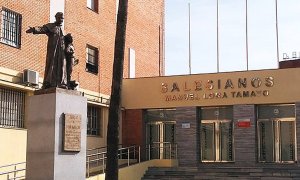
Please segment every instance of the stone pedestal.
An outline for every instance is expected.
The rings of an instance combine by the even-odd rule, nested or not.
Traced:
[[[29,180],[85,180],[86,164],[86,150],[87,102],[86,98],[81,95],[80,92],[55,88],[37,91],[34,96],[28,98],[27,120],[28,136],[27,144],[26,179]],[[75,149],[72,149],[72,143],[66,150],[64,141],[67,135],[67,141],[75,142]],[[70,128],[74,128],[77,130],[65,128],[65,119],[70,120],[70,115],[76,117],[75,120],[67,123]],[[78,123],[72,126],[72,122]],[[71,134],[73,130],[75,133]]]

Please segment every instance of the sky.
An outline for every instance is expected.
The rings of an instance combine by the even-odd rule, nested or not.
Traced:
[[[165,29],[165,63],[166,75],[174,75],[189,74],[189,14],[188,3],[190,3],[191,31],[191,74],[212,73],[217,73],[217,0],[166,0]],[[278,68],[276,37],[276,11],[275,0],[248,0],[248,70],[269,69],[273,69]],[[242,71],[247,70],[246,41],[246,0],[219,0],[219,72]],[[300,0],[277,0],[278,4],[278,28],[279,60],[283,61],[283,53],[287,53],[290,58],[293,52],[297,52],[297,56],[300,57]]]

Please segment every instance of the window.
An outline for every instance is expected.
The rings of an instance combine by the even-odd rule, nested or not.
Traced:
[[[200,137],[201,143],[201,162],[229,162],[233,161],[233,127],[232,118],[233,114],[232,107],[214,107],[210,108],[201,108],[201,119],[202,117],[201,124],[200,132],[201,139]]]
[[[102,136],[101,129],[102,129],[101,113],[101,109],[96,106],[94,106],[88,105],[87,110],[87,116],[88,120],[87,129],[87,134],[89,135]]]
[[[260,162],[275,162],[279,163],[286,162],[292,162],[296,161],[296,145],[295,136],[296,132],[295,121],[295,109],[294,105],[259,105],[258,108],[258,119],[257,123],[258,137],[258,158]]]
[[[96,12],[98,12],[98,0],[87,0],[87,7],[92,10]]]
[[[10,89],[0,87],[0,127],[7,127],[24,128],[24,117],[25,97],[25,93],[20,91],[17,91]]]
[[[0,42],[14,47],[19,48],[21,44],[21,24],[22,16],[19,14],[3,7],[1,13],[2,17],[1,18],[1,27]]]
[[[97,74],[98,72],[98,49],[92,46],[88,45],[87,44],[86,53],[86,71]]]

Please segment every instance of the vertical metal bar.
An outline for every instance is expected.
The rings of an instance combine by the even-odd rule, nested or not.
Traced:
[[[158,76],[161,76],[161,25],[159,25],[159,30],[158,34],[159,34],[158,42],[159,48],[158,47],[159,51],[159,56],[158,61],[159,59],[158,67],[159,65],[158,69],[159,67],[158,72],[159,73]]]
[[[12,12],[9,12],[9,41],[10,45],[12,45],[12,41],[13,37],[12,39],[13,33],[13,16]]]
[[[248,54],[248,0],[246,0],[245,5],[245,7],[246,11],[245,9],[246,15],[246,54],[247,68],[247,72],[249,69]]]
[[[171,153],[172,145],[173,144],[169,143],[169,159],[173,159],[171,157]]]
[[[151,145],[149,143],[148,145],[148,160],[150,160],[151,152],[149,151],[151,151],[150,147],[151,149]]]
[[[175,156],[177,160],[177,152],[178,154],[177,149],[177,143],[176,145]]]
[[[4,126],[7,126],[6,117],[6,89],[3,89],[3,118]]]
[[[190,3],[188,3],[188,7],[189,17],[189,74],[191,74],[191,24],[190,9]]]
[[[20,118],[22,125],[21,125],[23,129],[24,127],[25,121],[24,123],[25,119],[25,100],[26,96],[25,98],[25,93],[21,93],[21,100],[22,98],[21,103],[20,107],[21,106],[20,110],[21,112],[20,111],[21,116],[21,120]]]
[[[100,156],[99,158],[100,153],[100,151],[99,153],[100,149],[96,149],[97,157],[97,166],[99,166]]]
[[[14,126],[13,120],[12,117],[12,100],[13,102],[12,91],[10,90],[8,90],[8,117],[10,122],[10,126]]]
[[[21,128],[23,128],[22,117],[21,112],[22,114],[22,103],[23,105],[22,100],[23,100],[22,95],[22,94],[21,92],[17,92],[17,98],[18,96],[17,101],[17,112],[18,126]]]
[[[105,153],[103,153],[102,156],[103,161],[102,162],[102,171],[104,174],[105,170],[105,155],[104,157]]]
[[[11,106],[11,114],[12,112],[11,118],[13,122],[13,126],[16,127],[17,127],[17,124],[15,116],[15,107],[16,99],[14,91],[11,90],[11,95],[12,93],[11,97],[12,95]]]
[[[278,32],[279,34],[278,29],[278,5],[277,0],[275,0],[276,12],[276,39],[277,53],[277,59],[278,69],[279,67],[279,36]]]
[[[87,177],[91,176],[90,175],[90,157],[87,157]]]
[[[136,146],[134,146],[133,149],[134,149],[133,152],[133,159],[136,159]]]
[[[3,39],[7,40],[8,38],[8,30],[9,32],[8,25],[8,14],[6,9],[4,13],[5,14],[5,18],[4,23],[5,23],[4,25],[5,33],[5,37],[4,35],[5,38]]]
[[[14,180],[16,179],[17,166],[16,168],[16,166],[18,165],[14,165]]]
[[[129,152],[130,154],[129,147],[127,150],[127,154],[128,166],[130,165]]]
[[[139,156],[138,159],[139,164],[141,159],[140,147],[139,145],[138,148],[138,154]]]
[[[7,98],[8,94],[7,96],[7,91],[5,88],[5,96],[4,105],[5,103],[4,108],[5,106],[4,113],[5,125],[8,126],[7,113],[7,106],[8,106],[7,102]]]
[[[17,94],[16,110],[16,117],[18,124],[17,122],[18,126],[18,127],[22,128],[22,124],[20,116],[21,106],[20,107],[21,99],[21,93],[20,92],[16,92]]]
[[[217,72],[219,72],[219,0],[217,0],[217,11],[216,9],[217,13]]]
[[[2,126],[4,124],[3,117],[3,103],[2,105],[3,101],[3,97],[2,99],[3,95],[3,90],[4,89],[0,88],[0,125]]]
[[[12,91],[10,90],[8,90],[8,117],[10,122],[10,126],[11,126],[15,125],[13,124],[12,115],[12,102],[13,100],[12,95]]]

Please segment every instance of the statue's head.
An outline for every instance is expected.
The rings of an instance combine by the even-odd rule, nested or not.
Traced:
[[[61,12],[57,12],[55,16],[56,22],[56,23],[61,24],[63,23],[63,18],[64,20],[63,13]]]
[[[73,38],[71,34],[72,33],[69,33],[65,35],[64,38],[66,44],[69,44],[73,42]]]

